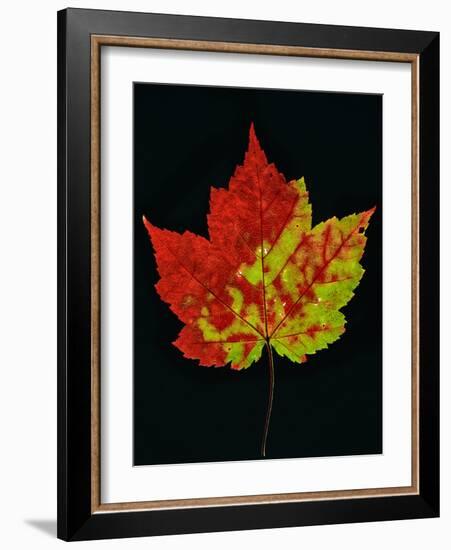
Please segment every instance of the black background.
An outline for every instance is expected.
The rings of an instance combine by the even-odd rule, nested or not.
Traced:
[[[199,367],[196,361],[187,360],[172,344],[183,325],[157,295],[154,286],[158,279],[151,245],[142,221],[143,214],[157,226],[181,232],[188,230],[208,237],[206,221],[210,186],[225,187],[237,164],[242,164],[251,120],[267,157],[289,179],[305,176],[313,208],[313,224],[334,216],[340,217],[378,205],[367,232],[368,240],[362,263],[367,270],[350,303],[343,310],[347,318],[346,333],[326,350],[320,351],[301,366],[275,355],[275,394],[267,448],[267,458],[369,454],[382,452],[382,96],[373,95],[222,88],[134,83],[134,465],[258,459],[267,403],[268,371],[266,355],[245,371]]]

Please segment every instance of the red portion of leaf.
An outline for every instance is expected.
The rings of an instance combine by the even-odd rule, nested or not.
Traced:
[[[236,271],[224,254],[207,240],[190,232],[181,234],[157,228],[143,218],[154,248],[160,279],[156,286],[157,291],[161,298],[170,305],[171,310],[186,324],[175,344],[187,357],[200,359],[201,364],[206,365],[223,366],[228,353],[223,344],[230,343],[260,341],[262,337],[257,327],[252,324],[246,312],[237,310],[230,284],[233,280],[233,288],[239,291],[251,303],[261,303],[261,292],[250,285],[244,278],[236,276]],[[198,324],[199,319],[207,319],[212,331],[226,332],[228,327],[235,324],[236,329],[234,333],[207,342]]]
[[[210,237],[211,241],[221,249],[227,250],[231,263],[237,266],[243,263],[252,264],[262,249],[264,242],[273,243],[277,241],[291,216],[299,199],[299,195],[293,187],[288,185],[283,174],[279,173],[273,163],[269,163],[256,137],[253,124],[251,125],[248,151],[245,156],[244,164],[237,167],[235,173],[230,180],[228,190],[224,189],[211,188],[210,203],[210,213],[207,217]],[[311,226],[311,212],[307,211],[303,221]],[[305,192],[306,202],[309,195]]]

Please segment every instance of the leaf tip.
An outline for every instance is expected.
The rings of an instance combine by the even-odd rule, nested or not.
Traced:
[[[143,223],[150,239],[153,244],[155,244],[155,238],[161,234],[163,232],[159,228],[155,226],[143,215],[142,218]]]
[[[368,221],[377,209],[377,206],[375,205],[365,213],[367,217]]]
[[[366,229],[372,216],[376,210],[376,204],[375,206],[368,210],[362,213],[361,216],[360,221],[361,227]]]
[[[255,126],[253,121],[252,121],[250,126],[249,135],[249,148],[253,147],[252,148],[257,151],[261,149],[260,144],[255,131]]]
[[[142,220],[145,227],[149,233],[150,235],[150,233],[153,228],[152,224],[149,222],[145,216],[144,214],[142,217]]]

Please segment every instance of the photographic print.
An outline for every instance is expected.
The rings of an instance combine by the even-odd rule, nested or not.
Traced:
[[[439,517],[439,32],[79,9],[58,12],[58,537],[68,541]]]
[[[134,87],[134,266],[134,465],[382,454],[382,95],[157,84],[135,82]]]

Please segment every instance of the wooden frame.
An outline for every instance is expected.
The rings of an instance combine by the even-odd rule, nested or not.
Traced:
[[[59,120],[59,416],[59,483],[58,536],[66,540],[239,529],[436,516],[438,512],[438,48],[439,37],[436,33],[218,19],[69,9],[58,13]],[[100,503],[100,361],[99,356],[100,296],[100,124],[100,48],[105,45],[228,52],[405,62],[412,65],[412,335],[412,482],[410,487],[305,493],[296,493],[106,504]],[[90,225],[80,222],[90,217]]]

